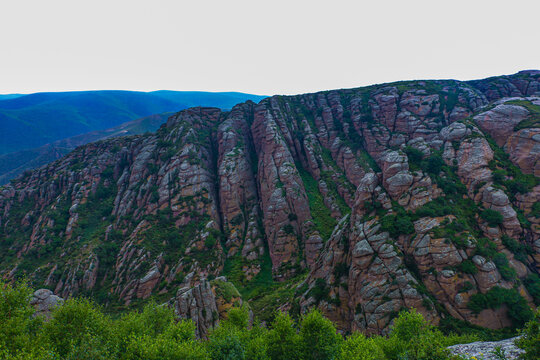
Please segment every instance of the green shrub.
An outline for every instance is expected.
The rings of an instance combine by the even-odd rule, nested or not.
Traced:
[[[498,308],[504,304],[506,304],[508,308],[508,315],[512,320],[515,327],[520,327],[530,320],[533,314],[526,301],[519,293],[516,289],[506,289],[499,287],[494,287],[484,294],[480,293],[472,295],[469,301],[468,306],[473,312],[478,313],[483,310],[489,308],[494,309]]]
[[[523,281],[523,282],[529,293],[533,298],[536,305],[540,305],[540,277],[534,273],[530,273]]]
[[[397,215],[388,215],[381,219],[381,229],[388,232],[392,237],[397,237],[401,235],[408,235],[414,233],[414,225],[411,220],[409,216],[402,214]]]
[[[85,299],[69,299],[60,307],[55,310],[51,319],[44,324],[44,336],[58,355],[68,358],[80,356],[79,349],[82,347],[93,347],[95,354],[100,353],[106,356],[112,352],[114,347],[112,325],[112,320],[107,316],[93,303]],[[94,348],[99,345],[99,349]]]
[[[43,360],[133,360],[188,359],[192,360],[223,359],[267,360],[276,359],[298,360],[302,359],[427,360],[447,360],[449,356],[446,346],[478,340],[484,329],[447,317],[441,320],[441,326],[448,331],[456,331],[460,335],[452,334],[445,336],[414,310],[402,311],[396,318],[388,336],[376,336],[369,339],[357,333],[343,339],[330,320],[326,319],[319,311],[313,310],[303,317],[298,330],[290,316],[284,313],[277,313],[268,330],[257,324],[249,328],[249,312],[247,307],[231,309],[226,320],[208,334],[208,339],[195,339],[195,324],[191,321],[177,321],[172,309],[151,302],[143,307],[141,311],[135,310],[120,316],[111,317],[103,313],[99,307],[85,299],[71,299],[54,311],[51,320],[47,322],[32,316],[34,311],[27,301],[32,291],[24,284],[9,285],[2,283],[0,287],[0,358],[8,360],[38,359]],[[508,315],[519,325],[531,319],[532,313],[516,289],[493,288],[487,294],[476,294],[476,302],[487,308],[495,308],[503,304],[508,305]],[[518,345],[527,351],[523,359],[537,359],[539,352],[539,326],[540,314],[536,314],[536,319],[528,322],[522,332],[523,336]]]
[[[423,152],[415,148],[408,146],[406,147],[405,147],[403,151],[404,151],[408,158],[409,164],[414,165],[416,165],[416,167],[419,167],[423,157]]]
[[[328,300],[329,296],[329,289],[327,284],[325,280],[321,278],[317,278],[313,287],[310,291],[309,295],[313,297],[317,303],[318,303],[323,300]]]
[[[335,279],[338,280],[343,276],[347,275],[349,272],[349,267],[346,263],[342,262],[340,262],[334,267],[334,271],[333,271]]]
[[[535,202],[532,207],[530,215],[531,216],[535,218],[540,218],[540,202]]]
[[[488,259],[492,259],[497,253],[497,246],[493,241],[488,238],[483,237],[478,239],[477,238],[476,250],[476,254],[477,254],[484,257]]]
[[[524,247],[519,242],[505,234],[503,234],[501,238],[501,240],[504,246],[513,253],[515,254],[523,251]]]
[[[442,333],[427,322],[421,314],[417,313],[414,308],[409,311],[402,311],[396,319],[391,329],[389,338],[381,342],[380,337],[377,342],[382,348],[386,355],[390,359],[431,360],[440,360],[447,359],[449,354],[448,350],[444,346]]]
[[[366,338],[363,334],[355,332],[345,340],[337,357],[337,360],[381,360],[385,359],[385,354],[373,339]]]
[[[431,174],[438,175],[441,171],[444,164],[444,160],[443,160],[442,156],[438,155],[439,154],[434,154],[427,158],[422,164],[422,168],[427,172]]]
[[[207,344],[208,351],[212,360],[245,360],[245,347],[242,341],[240,330],[233,327],[221,326],[212,331]]]
[[[247,329],[249,322],[249,311],[247,306],[232,308],[228,311],[228,315],[227,322],[232,325],[240,329]]]
[[[217,242],[216,236],[215,238],[214,234],[211,233],[206,237],[205,242],[205,247],[208,249],[213,249]]]
[[[470,274],[475,274],[479,271],[478,270],[474,263],[470,260],[464,260],[459,266],[459,270],[460,270],[465,273]]]
[[[32,353],[39,344],[36,338],[37,331],[41,325],[41,318],[32,318],[34,310],[29,303],[31,297],[32,291],[24,282],[13,285],[0,281],[0,356],[3,353],[12,353],[19,352],[23,354],[27,354]]]
[[[505,182],[505,185],[510,193],[514,195],[518,193],[523,194],[527,193],[529,189],[527,183],[521,180],[517,179],[513,180],[512,180]]]
[[[489,226],[494,227],[502,224],[503,222],[503,218],[501,214],[497,211],[492,209],[485,209],[480,215],[482,219],[483,219],[487,222]]]
[[[285,226],[284,224],[283,231],[287,234],[293,234],[294,232],[294,227],[290,224],[286,224]]]
[[[301,359],[301,346],[300,337],[295,330],[293,321],[287,313],[278,312],[272,324],[272,325],[267,337],[267,353],[272,360],[296,360]]]
[[[166,307],[160,306],[153,302],[144,306],[141,312],[130,312],[120,317],[115,323],[115,331],[119,338],[124,339],[135,336],[136,337],[147,336],[154,337],[170,328],[175,322],[174,312],[170,309]],[[183,340],[189,340],[194,338],[194,328],[192,322],[187,322],[180,327],[176,327],[176,331],[183,331]]]
[[[540,359],[540,309],[537,309],[534,318],[529,321],[521,332],[521,337],[516,341],[516,345],[521,349],[525,350],[524,354],[520,355],[520,359],[529,360],[535,360]]]
[[[300,329],[299,333],[300,339],[300,347],[302,355],[302,359],[309,360],[330,360],[335,358],[339,352],[342,340],[342,336],[337,333],[336,329],[330,320],[324,318],[318,310],[313,310],[304,316],[300,324]]]
[[[496,169],[498,170],[493,171],[492,175],[494,183],[501,185],[503,185],[507,175],[507,173],[506,171],[501,169]]]
[[[210,358],[205,347],[201,343],[194,341],[182,342],[178,342],[163,335],[159,335],[156,339],[149,336],[134,337],[130,338],[126,351],[121,355],[120,359],[131,360],[160,360],[164,359],[171,360],[206,360]]]
[[[515,270],[509,266],[509,263],[507,258],[505,254],[503,253],[498,253],[493,256],[493,261],[497,267],[503,279],[508,280],[513,280],[517,275]]]

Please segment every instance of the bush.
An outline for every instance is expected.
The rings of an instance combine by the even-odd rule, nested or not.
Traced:
[[[485,209],[480,215],[482,219],[483,219],[487,222],[489,226],[494,227],[502,224],[503,222],[503,218],[501,214],[499,212],[492,209]]]
[[[480,332],[485,330],[449,317],[441,320],[441,325],[448,331],[455,331],[461,335],[451,334],[445,337],[414,310],[401,312],[395,320],[388,337],[378,336],[368,339],[361,334],[355,333],[344,340],[332,323],[316,310],[311,311],[302,318],[299,332],[289,314],[277,313],[269,331],[258,325],[249,326],[249,310],[245,307],[231,309],[226,320],[210,332],[208,340],[195,339],[195,324],[191,321],[176,321],[173,309],[150,302],[140,312],[133,311],[116,318],[105,315],[101,309],[88,300],[68,300],[65,305],[55,310],[49,323],[33,317],[34,309],[27,302],[32,291],[24,283],[11,286],[2,283],[0,287],[0,358],[12,360],[34,359],[45,360],[156,360],[160,359],[181,360],[234,359],[257,360],[281,359],[294,360],[306,359],[425,360],[436,360],[449,359],[446,346],[478,340],[478,336],[463,332],[473,330]],[[523,324],[531,319],[532,313],[516,289],[493,288],[487,294],[475,294],[482,306],[495,308],[504,303],[508,305],[508,314],[515,322]],[[539,352],[539,313],[536,319],[527,323],[518,345],[527,351],[523,359],[537,359]]]
[[[131,338],[126,352],[121,355],[121,358],[127,360],[159,360],[163,359],[172,360],[205,360],[210,359],[207,351],[201,343],[195,341],[183,342],[178,342],[164,335],[160,335],[156,339],[149,336],[135,337]]]
[[[36,333],[41,325],[41,319],[32,317],[34,310],[29,303],[32,291],[24,282],[18,283],[14,286],[0,281],[0,355],[7,353],[13,353],[18,352],[24,354],[32,353],[34,347],[38,345],[36,341]]]
[[[540,218],[540,202],[535,202],[532,207],[530,215],[535,218]]]
[[[313,310],[306,315],[305,315],[301,322],[300,333],[299,331],[301,352],[303,354],[302,359],[309,360],[330,360],[335,358],[339,352],[339,350],[342,340],[341,336],[337,333],[336,329],[330,320],[324,318],[320,312],[316,310]]]
[[[504,280],[513,280],[517,275],[515,270],[509,266],[509,263],[507,258],[505,254],[503,253],[497,253],[493,258],[493,260],[499,271]]]
[[[406,235],[414,233],[414,225],[412,222],[410,217],[404,214],[398,215],[388,215],[381,219],[381,229],[388,232],[392,237],[397,237],[401,235]]]
[[[475,274],[479,271],[478,270],[474,263],[470,260],[465,260],[459,265],[459,269],[463,272],[469,274]]]
[[[336,360],[380,360],[385,358],[384,352],[382,350],[373,339],[369,339],[360,333],[353,333],[344,341],[339,354]]]
[[[210,336],[207,345],[211,360],[241,360],[245,359],[245,351],[244,344],[242,343],[240,331],[234,327],[220,326],[213,331]]]
[[[423,156],[423,152],[415,148],[408,146],[404,148],[404,151],[408,158],[409,163],[413,165],[419,166],[422,160]]]
[[[431,174],[438,175],[442,169],[444,162],[443,158],[439,155],[431,155],[427,160],[423,162],[422,167],[425,171]]]
[[[497,246],[493,241],[488,238],[482,237],[477,240],[476,249],[476,254],[477,254],[484,257],[488,259],[492,259],[497,253]]]
[[[493,171],[492,176],[494,183],[501,185],[503,185],[504,182],[507,174],[506,171],[500,169],[496,169],[498,170]]]
[[[348,275],[349,271],[349,267],[346,263],[342,262],[339,263],[335,265],[333,273],[336,280],[336,281],[340,279],[343,276]]]
[[[524,251],[524,246],[519,243],[519,242],[505,234],[503,234],[501,238],[501,240],[504,246],[513,253],[516,254],[521,252]]]
[[[515,327],[520,327],[530,320],[533,314],[526,301],[519,293],[516,289],[506,289],[499,287],[494,287],[485,294],[479,293],[472,295],[469,301],[468,306],[473,312],[478,313],[483,310],[489,308],[494,309],[498,308],[504,304],[506,304],[508,308],[508,315],[512,320]]]
[[[447,359],[449,354],[443,343],[443,336],[441,332],[436,329],[425,320],[421,314],[417,313],[414,308],[409,311],[402,311],[392,326],[389,338],[383,341],[379,340],[377,344],[382,344],[383,351],[389,359],[430,360],[440,360]]]
[[[294,323],[288,314],[280,312],[276,315],[275,319],[272,323],[272,327],[267,336],[267,353],[272,360],[294,360],[301,359],[301,353],[300,338],[295,329],[294,328]]]
[[[100,354],[107,358],[113,350],[114,346],[113,341],[112,320],[102,312],[95,304],[88,300],[84,299],[69,299],[61,306],[54,310],[52,318],[45,323],[43,332],[44,336],[58,355],[68,358],[76,358],[82,355],[80,351],[81,348],[92,348],[95,356]]]
[[[536,305],[540,305],[540,278],[538,275],[531,273],[523,280],[523,282],[528,291],[533,298]]]
[[[195,325],[190,321],[180,322],[176,323],[174,313],[170,308],[160,306],[153,302],[145,306],[141,312],[130,312],[120,317],[115,323],[115,335],[118,340],[118,347],[121,354],[129,347],[134,345],[129,343],[135,339],[139,339],[154,338],[161,334],[166,333],[171,337],[178,341],[187,341],[195,339]]]
[[[525,350],[524,354],[520,355],[520,359],[529,360],[535,360],[540,359],[540,309],[536,310],[535,317],[528,322],[525,327],[521,332],[521,338],[516,341],[516,345],[521,349]]]
[[[244,306],[240,308],[231,308],[228,312],[228,316],[227,323],[240,329],[247,329],[247,328],[249,324],[249,312],[246,306]]]
[[[329,295],[329,291],[328,286],[323,278],[319,278],[317,279],[316,279],[314,287],[311,289],[309,295],[313,297],[316,301],[318,303],[323,300],[328,300]]]
[[[287,234],[294,234],[294,228],[291,224],[287,224],[283,227],[283,231]]]

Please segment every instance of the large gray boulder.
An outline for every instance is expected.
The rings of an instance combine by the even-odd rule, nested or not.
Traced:
[[[39,289],[33,293],[30,303],[36,310],[36,315],[40,315],[50,318],[52,310],[58,306],[63,305],[64,301],[61,297],[54,295],[52,291],[47,289]]]

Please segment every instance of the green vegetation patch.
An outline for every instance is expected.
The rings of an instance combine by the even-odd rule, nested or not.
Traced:
[[[333,218],[330,211],[324,203],[323,197],[319,190],[316,180],[306,171],[299,166],[298,170],[303,182],[307,195],[311,214],[316,228],[322,236],[324,241],[327,241],[332,233],[337,223],[336,219]]]
[[[451,345],[474,342],[480,340],[496,340],[514,335],[506,330],[488,330],[448,317],[441,320],[441,331],[432,325],[413,309],[397,313],[387,335],[367,337],[357,331],[346,336],[339,333],[334,324],[315,308],[295,320],[288,313],[278,312],[264,326],[256,320],[252,326],[249,321],[249,309],[245,307],[232,307],[218,326],[207,333],[205,338],[197,338],[195,334],[196,324],[191,320],[177,320],[173,309],[151,302],[136,310],[113,316],[106,314],[101,307],[86,299],[70,298],[61,306],[53,310],[48,321],[32,316],[35,311],[28,301],[33,291],[23,283],[12,285],[0,281],[0,358],[5,359],[101,359],[115,360],[156,359],[181,360],[231,360],[235,359],[250,360],[262,359],[271,360],[429,360],[454,360],[447,347]],[[539,323],[540,313],[525,325],[518,346],[525,350],[524,359],[538,359],[540,339]],[[229,286],[225,291],[231,296],[237,295]]]
[[[504,103],[510,105],[517,105],[521,106],[525,108],[529,111],[529,116],[514,127],[514,131],[518,131],[522,129],[529,128],[540,128],[540,106],[533,103],[527,100],[512,100]]]
[[[239,292],[236,288],[231,282],[223,281],[219,279],[214,279],[216,280],[211,281],[211,285],[215,286],[216,291],[216,295],[217,295],[224,298],[227,302],[229,302],[234,298],[240,298],[241,296]]]
[[[533,313],[529,307],[526,300],[522,297],[516,289],[506,289],[499,287],[494,287],[484,294],[480,293],[472,295],[468,304],[469,309],[476,313],[478,313],[485,309],[497,309],[503,305],[507,305],[507,311],[508,315],[512,320],[515,327],[521,327],[528,321],[532,319]]]

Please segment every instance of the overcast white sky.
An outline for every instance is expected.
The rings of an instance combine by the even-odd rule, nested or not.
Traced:
[[[373,0],[369,1],[239,0],[148,0],[0,0],[0,93],[102,89],[238,91],[260,94],[292,94],[336,88],[345,88],[406,79],[444,78],[469,79],[513,73],[523,69],[540,68],[540,0],[485,1],[481,0]]]

